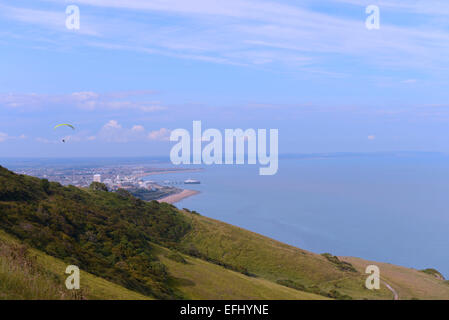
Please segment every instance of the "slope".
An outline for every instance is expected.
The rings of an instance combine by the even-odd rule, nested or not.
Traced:
[[[339,299],[349,298],[358,299],[393,299],[392,293],[383,282],[380,290],[369,290],[365,288],[366,275],[360,265],[359,260],[338,258],[328,254],[321,255],[310,252],[276,241],[255,233],[212,219],[185,210],[181,212],[189,218],[192,229],[182,240],[183,250],[195,256],[205,258],[238,270],[264,278],[271,281],[288,285],[306,291],[320,294]],[[449,299],[449,286],[444,282],[422,272],[392,265],[382,276],[395,290],[397,285],[403,298],[426,298]],[[393,272],[395,267],[403,273]],[[403,274],[408,275],[404,280]]]
[[[430,299],[435,300],[442,299],[446,300],[449,299],[449,285],[445,280],[437,278],[433,275],[424,272],[387,263],[382,263],[351,257],[341,257],[341,259],[350,263],[356,267],[361,273],[369,265],[375,265],[379,267],[381,279],[390,285],[397,293],[399,297],[399,300],[422,299]]]
[[[81,270],[80,278],[81,286],[81,291],[70,291],[65,288],[64,283],[66,275],[64,273],[67,264],[60,260],[45,254],[38,250],[26,248],[20,241],[0,230],[0,299],[42,299],[49,300],[72,299],[101,299],[140,300],[149,298],[108,281]]]

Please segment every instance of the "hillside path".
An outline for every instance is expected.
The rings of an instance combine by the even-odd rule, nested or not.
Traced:
[[[386,286],[394,295],[394,300],[399,300],[399,296],[395,289],[391,287],[388,283],[382,280],[382,281]]]

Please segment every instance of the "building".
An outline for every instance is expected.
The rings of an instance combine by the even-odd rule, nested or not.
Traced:
[[[101,175],[99,174],[95,174],[93,177],[93,182],[101,182]]]

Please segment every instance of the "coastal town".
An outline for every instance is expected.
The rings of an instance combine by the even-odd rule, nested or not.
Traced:
[[[199,193],[193,190],[184,190],[181,185],[198,184],[201,182],[193,179],[182,180],[165,180],[161,182],[157,182],[149,179],[150,176],[170,173],[193,172],[201,170],[199,169],[169,168],[162,168],[138,165],[118,165],[116,166],[103,166],[99,167],[95,166],[71,167],[35,167],[19,168],[15,169],[15,173],[33,176],[62,184],[66,186],[71,185],[82,188],[86,188],[90,186],[92,182],[102,183],[107,187],[109,191],[115,191],[119,189],[125,189],[135,196],[147,201],[156,200],[172,203],[179,201],[184,198]]]

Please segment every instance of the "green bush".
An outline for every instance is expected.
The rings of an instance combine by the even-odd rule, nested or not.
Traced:
[[[169,259],[179,263],[186,264],[187,264],[187,262],[182,255],[176,252],[173,252],[166,257],[169,258]]]
[[[98,191],[105,191],[107,192],[108,190],[107,186],[105,184],[98,182],[92,182],[89,187],[91,190]]]
[[[337,256],[333,256],[332,254],[328,253],[322,253],[324,254],[320,254],[333,264],[339,269],[343,271],[353,272],[356,273],[357,271],[353,266],[352,264],[339,260]]]

